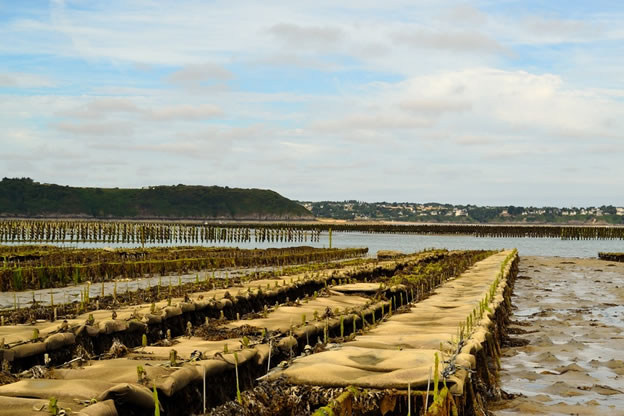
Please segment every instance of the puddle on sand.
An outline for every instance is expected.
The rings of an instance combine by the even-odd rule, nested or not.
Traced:
[[[603,309],[591,311],[591,314],[585,319],[589,320],[593,319],[605,325],[617,327],[624,330],[624,306],[611,306]]]
[[[562,263],[560,259],[523,257],[520,263],[520,274],[531,278],[517,279],[512,300],[515,309],[511,319],[519,322],[528,333],[512,336],[530,340],[527,346],[504,349],[501,361],[501,388],[507,392],[526,396],[492,404],[492,409],[497,416],[534,414],[541,415],[624,415],[624,365],[621,348],[624,337],[624,308],[621,288],[624,284],[624,263],[605,270],[598,260],[574,259],[574,264]]]
[[[530,308],[525,308],[521,310],[519,309],[514,312],[514,317],[528,317],[540,312],[542,308],[538,307],[534,307]]]

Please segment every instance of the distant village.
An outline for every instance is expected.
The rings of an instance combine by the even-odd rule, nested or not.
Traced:
[[[549,223],[599,223],[624,224],[624,207],[607,206],[593,207],[573,207],[569,208],[547,207],[487,206],[442,204],[436,203],[393,203],[383,202],[371,203],[360,201],[342,201],[299,202],[317,217],[348,220],[385,220],[427,222],[491,223],[512,222]]]

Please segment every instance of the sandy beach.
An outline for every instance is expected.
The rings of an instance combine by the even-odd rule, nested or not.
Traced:
[[[624,264],[592,259],[548,257],[522,257],[520,263],[520,269],[512,300],[515,309],[509,329],[509,341],[503,352],[500,380],[502,389],[509,394],[508,398],[489,407],[497,415],[624,415],[624,277]]]

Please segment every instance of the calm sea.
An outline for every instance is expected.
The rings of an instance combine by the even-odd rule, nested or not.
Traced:
[[[414,235],[400,234],[387,234],[352,232],[332,232],[332,247],[338,248],[353,247],[368,247],[370,256],[374,256],[378,250],[396,250],[404,252],[414,252],[428,248],[465,249],[492,249],[517,248],[520,255],[531,256],[590,257],[596,257],[599,251],[612,252],[624,252],[624,240],[563,240],[551,238],[496,238],[492,237],[482,238],[466,236]],[[238,243],[234,242],[206,243],[200,245],[213,246],[235,246],[241,248],[258,248],[285,247],[303,245],[318,247],[329,247],[328,233],[322,233],[319,242],[258,242]],[[137,247],[135,244],[93,243],[70,244],[79,247]],[[178,243],[170,245],[184,245]],[[187,243],[191,245],[200,243]]]

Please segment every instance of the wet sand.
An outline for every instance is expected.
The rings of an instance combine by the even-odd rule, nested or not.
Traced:
[[[591,259],[548,257],[522,257],[512,299],[514,312],[509,330],[511,345],[503,349],[502,368],[500,379],[502,389],[514,397],[491,405],[490,409],[498,416],[515,415],[624,415],[624,264]]]

